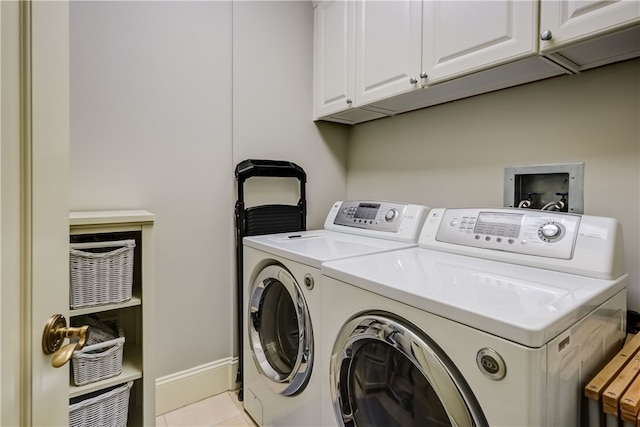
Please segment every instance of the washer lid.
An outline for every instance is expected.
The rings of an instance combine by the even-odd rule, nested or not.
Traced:
[[[416,247],[418,243],[408,243],[331,231],[323,230],[317,230],[246,237],[242,240],[244,245],[292,260],[319,269],[322,262],[339,259],[376,253],[412,247]]]
[[[322,265],[322,273],[333,278],[500,337],[531,347],[540,347],[599,305],[626,288],[627,274],[613,280],[597,279],[569,274],[417,248],[329,262]]]

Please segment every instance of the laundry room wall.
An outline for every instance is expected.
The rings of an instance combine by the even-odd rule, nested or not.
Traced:
[[[235,164],[245,159],[267,158],[293,161],[304,169],[307,174],[308,229],[321,228],[333,202],[344,198],[346,187],[346,154],[349,128],[333,123],[314,124],[312,120],[312,103],[313,73],[311,68],[313,51],[313,9],[310,1],[241,1],[233,3],[233,156]],[[248,179],[246,187],[247,205],[274,203],[295,204],[299,197],[298,186],[294,179]]]
[[[274,158],[294,161],[304,168],[308,176],[308,227],[320,227],[332,200],[343,199],[346,192],[346,140],[349,130],[340,125],[322,124],[316,127],[311,120],[313,10],[310,2],[151,1],[143,2],[71,2],[71,210],[118,209],[146,209],[156,214],[156,376],[162,377],[230,360],[237,353],[235,335],[235,254],[233,207],[236,197],[234,170],[236,163],[247,158]],[[246,196],[257,204],[278,197],[289,197],[290,183],[277,182],[270,187],[248,185]]]
[[[505,167],[511,166],[576,162],[584,162],[584,209],[586,214],[617,217],[623,227],[627,269],[629,273],[629,308],[640,311],[639,259],[640,81],[640,60],[636,59],[572,75],[563,76],[358,125],[352,128],[348,155],[347,198],[356,198],[364,196],[409,201],[435,207],[466,207],[503,206],[503,180]]]

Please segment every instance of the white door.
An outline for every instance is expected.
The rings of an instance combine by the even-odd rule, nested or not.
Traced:
[[[640,17],[640,3],[636,0],[611,1],[607,0],[568,1],[549,0],[542,0],[541,5],[541,13],[540,26],[542,38],[540,48],[542,53],[552,52],[562,47],[590,37],[608,33],[625,27],[633,22],[637,22]]]
[[[69,377],[68,364],[58,370],[51,366],[51,356],[44,355],[42,349],[43,328],[53,313],[62,313],[68,320],[68,229],[69,93],[69,17],[67,1],[45,2],[0,2],[1,55],[2,59],[1,79],[2,104],[0,128],[2,132],[0,179],[0,234],[2,245],[0,252],[1,291],[0,308],[1,361],[0,368],[1,390],[0,425],[68,425],[68,391]]]
[[[421,21],[422,1],[392,1],[364,0],[356,2],[356,93],[355,98],[356,105],[360,106],[401,93],[420,88],[421,46],[422,42],[421,31]]]
[[[354,56],[355,44],[355,3],[351,1],[323,1],[318,4],[314,11],[314,79],[315,91],[314,98],[315,102],[314,115],[315,119],[352,107],[354,96],[354,80],[355,60]]]
[[[531,0],[472,1],[445,1],[424,1],[423,10],[423,69],[427,74],[426,84],[434,83],[480,70],[492,67],[537,53],[538,2]]]

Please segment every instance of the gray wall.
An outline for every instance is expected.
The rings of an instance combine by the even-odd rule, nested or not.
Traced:
[[[353,128],[349,144],[347,198],[370,197],[406,200],[434,207],[503,206],[503,179],[505,166],[576,162],[585,162],[584,191],[584,208],[586,214],[616,217],[621,221],[625,235],[626,265],[630,275],[629,307],[640,311],[639,260],[638,246],[639,224],[640,58],[574,75],[563,76],[359,125]]]
[[[344,198],[346,187],[346,128],[329,124],[316,127],[312,121],[312,8],[310,2],[71,2],[71,210],[143,208],[156,213],[157,376],[163,376],[237,354],[234,335],[235,305],[235,273],[233,205],[236,199],[234,165],[245,158],[272,158],[293,160],[308,173],[309,227],[320,227],[332,201]],[[253,183],[249,179],[246,199],[251,204],[284,201],[292,196],[291,182]]]
[[[305,169],[307,173],[308,228],[321,228],[333,202],[343,198],[345,193],[347,140],[349,128],[331,123],[315,124],[312,120],[312,88],[313,10],[310,1],[238,1],[233,3],[233,164],[248,158],[281,158],[293,161]],[[290,180],[276,185],[260,180],[248,180],[248,204],[271,203],[275,200],[294,204],[298,199],[297,184]]]

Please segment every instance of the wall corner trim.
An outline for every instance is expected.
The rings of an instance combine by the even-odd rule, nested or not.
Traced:
[[[235,375],[238,365],[238,357],[228,357],[156,379],[155,385],[156,391],[156,417],[179,408],[220,393],[239,387],[235,382]]]

